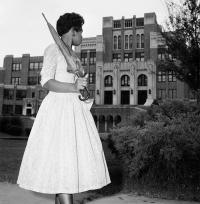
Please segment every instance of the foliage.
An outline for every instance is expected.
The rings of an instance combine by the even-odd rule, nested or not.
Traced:
[[[166,0],[166,4],[168,9],[169,14],[169,18],[166,25],[167,29],[163,30],[162,34],[166,40],[166,44],[168,48],[167,51],[167,55],[172,57],[165,58],[166,60],[159,63],[159,67],[168,70],[174,70],[177,78],[187,83],[191,89],[197,92],[200,87],[200,26],[200,0],[185,0],[178,4],[171,0]]]
[[[156,183],[163,186],[171,185],[171,184],[175,185],[192,186],[199,189],[200,177],[200,111],[198,106],[184,103],[180,101],[174,101],[172,102],[168,101],[158,106],[154,106],[150,107],[145,116],[141,112],[144,121],[139,123],[144,125],[138,125],[133,118],[133,122],[123,126],[114,128],[111,133],[110,139],[112,148],[123,164],[124,173],[127,180],[133,179],[135,181],[143,180],[147,183]]]

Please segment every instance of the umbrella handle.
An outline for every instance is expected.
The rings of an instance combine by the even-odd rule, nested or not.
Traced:
[[[84,90],[86,91],[87,95],[85,96],[79,95],[79,99],[82,101],[86,101],[85,100],[89,99],[90,95],[89,91],[88,91],[87,87],[84,86]],[[80,77],[80,74],[77,72],[75,72],[76,76],[79,77]],[[87,74],[86,72],[83,77]]]

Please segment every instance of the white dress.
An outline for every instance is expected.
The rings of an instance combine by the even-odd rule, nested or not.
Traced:
[[[41,104],[30,133],[20,167],[17,184],[22,188],[42,193],[54,194],[59,193],[69,193],[71,194],[101,188],[111,182],[100,138],[90,110],[92,103],[88,103],[81,101],[78,97],[79,93],[59,93],[50,91],[43,100]],[[76,78],[74,74],[67,71],[67,65],[64,58],[56,44],[50,44],[45,50],[40,82],[42,86],[50,79],[55,79],[62,82],[74,83]]]

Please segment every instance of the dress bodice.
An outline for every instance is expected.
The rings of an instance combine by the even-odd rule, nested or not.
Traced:
[[[41,76],[41,80],[40,82],[42,86],[50,79],[54,79],[62,82],[75,83],[75,81],[77,77],[74,73],[68,71],[68,66],[66,61],[64,57],[56,44],[55,43],[50,45],[45,49],[44,53],[43,66],[41,72],[40,71]]]

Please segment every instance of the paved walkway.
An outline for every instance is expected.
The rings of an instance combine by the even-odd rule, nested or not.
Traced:
[[[55,195],[49,194],[41,194],[20,188],[18,185],[6,183],[0,183],[0,204],[54,204],[54,199]],[[94,204],[153,204],[151,203],[158,204],[199,204],[199,202],[193,202],[177,201],[171,200],[153,199],[141,196],[136,196],[132,194],[128,193],[129,194],[122,193],[124,194],[117,194],[113,196],[103,197],[105,198],[99,198],[92,201],[88,201],[83,203]],[[79,204],[81,199],[82,201],[84,197],[84,194],[74,194],[74,204]]]

